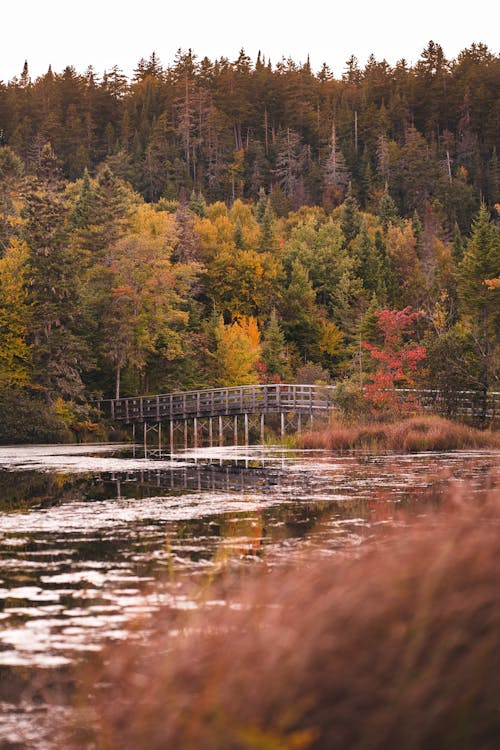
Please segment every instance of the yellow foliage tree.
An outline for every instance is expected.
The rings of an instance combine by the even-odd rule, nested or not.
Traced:
[[[129,232],[112,246],[107,260],[111,283],[108,293],[105,327],[108,332],[103,339],[102,349],[105,357],[115,367],[117,398],[120,391],[120,371],[129,363],[140,373],[144,370],[148,357],[156,353],[168,361],[182,354],[182,335],[188,323],[188,313],[183,308],[183,303],[200,269],[198,264],[172,264],[171,256],[177,242],[175,218],[166,212],[155,211],[150,205],[141,205],[131,217],[129,223]]]
[[[219,373],[218,381],[220,386],[232,386],[257,383],[259,379],[257,364],[261,356],[260,332],[255,318],[242,316],[237,319],[231,324],[225,325],[221,315],[215,331],[217,345],[215,354]]]
[[[30,372],[30,348],[27,342],[27,334],[30,312],[26,283],[26,274],[27,248],[24,243],[13,239],[3,258],[0,259],[0,387],[24,386],[29,382]]]

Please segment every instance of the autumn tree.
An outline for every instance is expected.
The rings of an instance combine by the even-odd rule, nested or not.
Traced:
[[[108,280],[108,293],[101,301],[101,323],[102,327],[101,350],[103,356],[115,370],[115,396],[119,397],[123,371],[126,366],[132,367],[139,379],[139,385],[144,390],[144,378],[148,358],[153,355],[161,356],[165,365],[183,354],[183,333],[188,323],[188,313],[183,305],[199,269],[196,264],[173,264],[171,258],[177,241],[175,217],[165,212],[158,212],[144,204],[130,218],[127,234],[111,246],[101,269]]]
[[[419,408],[413,395],[397,391],[397,389],[411,389],[414,385],[414,376],[418,365],[426,356],[425,348],[408,340],[413,330],[413,324],[419,316],[419,312],[412,312],[409,306],[401,310],[390,310],[386,309],[376,313],[378,324],[382,337],[381,346],[362,341],[363,347],[368,351],[376,366],[375,372],[370,373],[371,383],[365,386],[364,398],[372,404],[375,413],[386,412],[396,414],[412,412]]]
[[[260,333],[255,318],[242,316],[229,324],[225,324],[221,315],[215,331],[216,341],[216,350],[214,354],[218,371],[218,384],[222,387],[257,383],[259,379],[258,365],[261,355]]]
[[[27,267],[28,251],[25,244],[17,240],[13,240],[0,262],[0,388],[16,388],[29,384],[31,376],[31,348],[28,342],[28,334],[30,322],[30,304],[27,280]]]

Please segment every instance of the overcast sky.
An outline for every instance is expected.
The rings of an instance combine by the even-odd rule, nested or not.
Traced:
[[[299,3],[294,0],[176,0],[84,0],[78,3],[65,0],[3,0],[1,10],[0,80],[7,81],[20,74],[26,58],[32,78],[45,73],[50,63],[56,73],[70,63],[81,73],[91,64],[99,74],[116,64],[129,76],[141,56],[147,58],[155,50],[165,66],[173,61],[176,50],[192,48],[198,56],[235,58],[242,46],[253,60],[259,50],[275,64],[283,56],[303,63],[309,54],[313,69],[318,70],[325,61],[339,78],[349,56],[354,53],[362,66],[370,53],[393,64],[403,56],[410,63],[416,62],[430,38],[441,44],[447,57],[454,57],[473,42],[485,42],[492,52],[499,53],[500,3],[496,0],[484,0],[479,5],[457,0],[414,0],[410,3],[397,0],[308,0]]]

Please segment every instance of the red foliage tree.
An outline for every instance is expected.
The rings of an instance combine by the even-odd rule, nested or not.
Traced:
[[[414,394],[396,389],[411,389],[414,385],[413,375],[419,362],[426,357],[426,348],[407,340],[413,332],[413,324],[421,313],[411,311],[409,306],[401,310],[391,310],[385,309],[376,313],[377,324],[383,337],[383,342],[381,347],[362,341],[363,346],[378,363],[378,368],[370,375],[371,383],[365,386],[364,398],[371,402],[374,413],[387,412],[395,414],[419,411],[418,403]]]

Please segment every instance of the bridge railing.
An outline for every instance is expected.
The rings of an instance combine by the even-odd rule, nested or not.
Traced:
[[[186,420],[198,417],[202,418],[248,414],[267,414],[284,412],[307,413],[324,412],[335,405],[336,387],[305,384],[280,384],[247,385],[223,388],[198,390],[148,396],[101,400],[95,404],[104,416],[126,424]],[[423,410],[451,416],[459,415],[476,419],[497,419],[500,402],[500,394],[495,392],[484,394],[472,391],[446,392],[429,389],[412,389],[411,393],[416,396]],[[402,398],[411,391],[399,390]]]
[[[333,403],[335,387],[297,384],[246,385],[233,387],[169,393],[146,397],[132,397],[99,401],[96,405],[106,417],[126,423],[139,422],[150,422],[166,420],[182,420],[197,417],[206,417],[227,416],[245,414],[278,413],[282,411],[310,412],[327,410]]]

